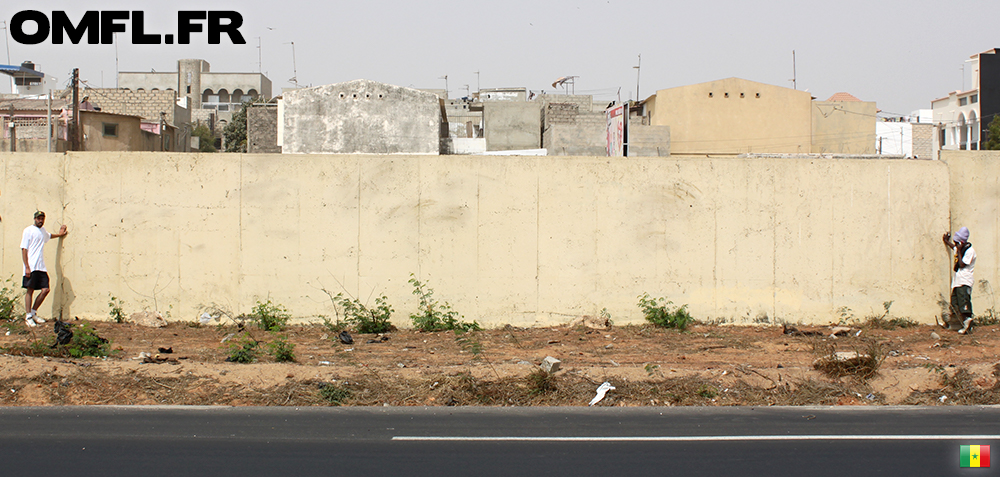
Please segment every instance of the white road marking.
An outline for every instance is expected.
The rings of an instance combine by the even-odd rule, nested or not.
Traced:
[[[391,440],[398,441],[541,441],[564,442],[697,442],[734,441],[794,441],[817,440],[927,440],[1000,440],[1000,435],[773,435],[741,436],[642,436],[576,437],[554,436],[497,436],[493,437],[471,436],[394,436]]]

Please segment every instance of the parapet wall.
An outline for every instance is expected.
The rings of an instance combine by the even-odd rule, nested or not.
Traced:
[[[935,161],[820,159],[712,159],[482,156],[121,153],[0,154],[5,172],[1,181],[2,277],[21,274],[20,235],[36,208],[47,212],[50,231],[67,223],[71,235],[49,243],[45,254],[54,289],[42,315],[106,319],[110,295],[123,299],[126,313],[155,308],[175,320],[195,320],[203,306],[216,303],[237,313],[249,311],[258,299],[284,304],[299,320],[333,315],[327,293],[345,292],[369,302],[384,292],[395,310],[394,323],[406,326],[417,302],[407,281],[413,273],[468,319],[491,325],[550,325],[607,309],[617,324],[642,321],[635,297],[645,292],[687,305],[695,318],[742,322],[826,322],[839,319],[842,306],[859,316],[881,311],[883,302],[893,300],[892,313],[930,323],[939,311],[937,299],[948,291],[949,256],[939,240],[948,223],[949,176],[946,163]],[[991,252],[985,248],[979,251],[985,275]],[[982,242],[988,233],[971,227]]]

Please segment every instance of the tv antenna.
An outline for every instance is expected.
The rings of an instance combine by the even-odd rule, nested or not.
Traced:
[[[562,86],[564,90],[564,94],[569,94],[569,88],[572,87],[572,94],[576,95],[575,94],[575,80],[579,76],[565,76],[561,77],[552,83],[552,87],[556,88]]]
[[[287,81],[292,84],[297,88],[301,87],[298,82],[297,77],[297,70],[295,54],[295,48],[294,41],[285,44],[290,44],[292,49],[293,69],[293,77]]]

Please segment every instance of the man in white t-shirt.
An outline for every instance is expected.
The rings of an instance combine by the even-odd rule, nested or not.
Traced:
[[[26,289],[25,301],[26,309],[26,323],[30,328],[47,321],[38,316],[37,311],[49,292],[49,279],[44,261],[44,245],[51,238],[63,237],[67,235],[67,227],[63,224],[57,234],[51,234],[44,229],[45,213],[37,210],[34,214],[34,225],[28,226],[22,234],[21,249],[24,268],[24,276],[22,280],[22,287]],[[41,291],[32,306],[32,298],[35,290]]]
[[[976,252],[968,241],[971,232],[965,227],[961,227],[952,237],[947,233],[942,236],[944,244],[955,252],[953,269],[954,273],[952,284],[951,303],[952,329],[958,328],[959,334],[966,334],[970,329],[973,323],[973,313],[971,299],[971,290],[974,283],[974,270],[976,259]]]

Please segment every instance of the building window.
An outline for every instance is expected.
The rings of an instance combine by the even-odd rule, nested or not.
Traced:
[[[102,130],[103,136],[110,137],[118,137],[118,123],[102,123]]]
[[[975,94],[970,96],[970,103],[974,104],[978,102],[978,94]]]
[[[959,104],[960,106],[964,106],[968,104],[968,98],[964,97],[963,98],[959,98]]]

